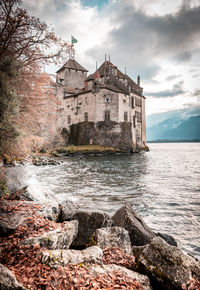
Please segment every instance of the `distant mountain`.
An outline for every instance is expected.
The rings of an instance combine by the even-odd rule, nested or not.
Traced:
[[[192,117],[188,118],[190,119],[185,120],[179,117],[170,118],[151,127],[147,128],[147,139],[148,141],[157,140],[178,140],[183,139],[185,140],[200,139],[200,115]]]

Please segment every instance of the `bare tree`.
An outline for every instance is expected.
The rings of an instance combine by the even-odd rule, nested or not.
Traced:
[[[26,10],[21,8],[22,0],[1,0],[0,3],[0,59],[11,57],[15,62],[19,62],[21,66],[32,65],[39,61],[47,62],[54,61],[60,57],[65,50],[66,52],[69,48],[69,44],[66,42],[55,36],[54,32],[49,29],[46,23],[43,22],[38,18],[30,16]],[[54,48],[52,51],[52,47]]]
[[[68,43],[57,37],[53,31],[43,22],[38,18],[30,16],[26,10],[22,8],[21,4],[22,4],[21,0],[1,0],[0,3],[0,154],[8,150],[15,141],[19,131],[16,122],[16,113],[20,111],[20,103],[28,103],[28,99],[34,82],[34,78],[37,78],[40,71],[41,64],[46,64],[58,61],[61,57],[63,53],[67,53],[70,47]],[[34,103],[34,99],[32,99],[32,103]]]

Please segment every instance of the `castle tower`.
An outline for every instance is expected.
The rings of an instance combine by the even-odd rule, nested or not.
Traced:
[[[58,83],[62,83],[66,88],[70,88],[73,89],[77,88],[79,89],[84,87],[84,81],[86,80],[88,71],[83,67],[75,60],[73,59],[69,59],[57,72],[57,81]]]

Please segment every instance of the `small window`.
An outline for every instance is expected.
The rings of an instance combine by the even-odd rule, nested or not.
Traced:
[[[87,122],[88,122],[88,112],[85,112],[84,115],[84,121]]]
[[[135,107],[134,102],[134,97],[131,97],[131,107],[134,108]]]
[[[135,113],[137,120],[137,122],[141,123],[142,121],[142,117],[141,113],[136,111]]]
[[[135,129],[136,125],[136,118],[137,117],[133,116],[133,126]]]
[[[85,99],[85,104],[88,104],[88,101],[86,96]]]
[[[71,117],[72,116],[68,115],[67,120],[68,120],[68,124],[72,123],[71,122]]]
[[[105,121],[108,120],[110,120],[110,111],[106,111],[108,112],[105,112]]]
[[[138,98],[136,98],[136,106],[141,107],[142,105],[142,100]]]
[[[127,122],[128,120],[128,113],[126,112],[124,112],[124,121]]]

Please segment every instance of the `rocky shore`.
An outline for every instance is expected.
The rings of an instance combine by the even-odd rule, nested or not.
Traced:
[[[11,194],[0,199],[0,289],[138,289],[186,289],[191,290],[200,288],[200,261],[180,250],[175,240],[169,235],[154,232],[147,226],[142,217],[137,214],[130,204],[125,204],[111,216],[104,212],[95,210],[91,207],[86,206],[66,200],[60,203],[51,194],[40,196],[29,193],[27,186],[21,188],[24,171],[16,177],[16,171],[9,168],[9,174],[7,180]],[[37,156],[35,165],[57,165],[60,161],[44,156]]]
[[[112,217],[102,211],[96,211],[68,201],[57,204],[51,202],[41,204],[35,201],[29,201],[24,192],[22,200],[10,200],[2,199],[0,206],[0,264],[0,289],[147,289],[200,289],[200,261],[184,253],[176,247],[176,243],[172,237],[152,232],[139,215],[133,209],[130,204],[124,204]]]

